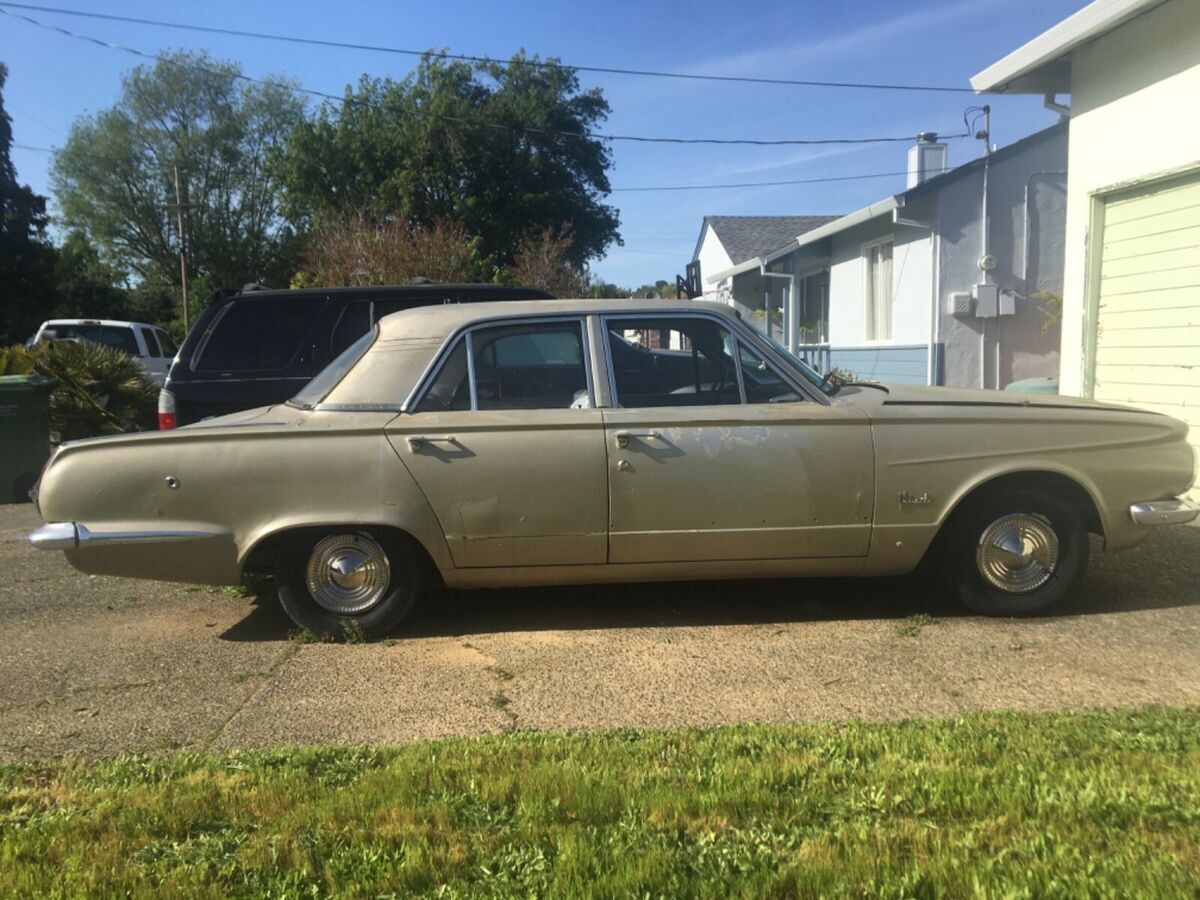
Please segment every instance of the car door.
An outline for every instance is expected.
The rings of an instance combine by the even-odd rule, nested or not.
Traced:
[[[493,567],[604,564],[607,552],[607,472],[602,414],[595,404],[583,317],[519,320],[469,329],[446,350],[411,409],[386,427],[389,440],[423,490],[440,521],[457,567]]]
[[[603,321],[614,407],[604,413],[609,458],[610,508],[609,562],[613,563],[837,557],[866,557],[870,538],[874,483],[872,442],[868,417],[858,408],[823,403],[804,391],[761,347],[714,315],[688,314],[605,317]]]

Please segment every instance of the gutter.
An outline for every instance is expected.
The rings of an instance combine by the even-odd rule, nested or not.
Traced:
[[[874,219],[893,211],[904,205],[902,196],[898,195],[889,197],[835,220],[797,237],[795,241],[797,247],[804,247],[864,222]]]

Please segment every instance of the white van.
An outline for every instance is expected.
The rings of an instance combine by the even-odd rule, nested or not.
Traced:
[[[117,348],[141,360],[154,381],[161,386],[164,382],[172,361],[177,352],[177,347],[165,331],[154,325],[145,323],[98,319],[55,319],[44,322],[31,340],[31,344],[54,340],[88,341]]]

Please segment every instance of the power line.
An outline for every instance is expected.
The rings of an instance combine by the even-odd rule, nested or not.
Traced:
[[[908,174],[902,171],[891,172],[860,174],[803,179],[698,185],[640,186],[611,188],[611,193],[699,191],[804,185],[895,177]],[[54,149],[14,143],[14,148],[43,153],[55,153]]]
[[[514,131],[545,136],[645,143],[708,145],[794,146],[833,145],[855,145],[914,141],[913,135],[898,136],[855,138],[793,139],[773,140],[706,138],[659,137],[605,133],[590,131],[573,132],[529,126],[512,125],[490,122],[473,121],[443,113],[426,113],[436,118],[460,124],[510,132]],[[195,62],[184,62],[161,55],[149,53],[123,45],[79,33],[7,10],[0,2],[0,13],[50,31],[108,49],[118,50],[146,60],[186,67],[263,86],[273,86],[341,103],[371,105],[351,97],[340,96],[291,83],[257,78],[240,73],[222,72]],[[966,133],[943,135],[947,139],[967,137]]]
[[[898,176],[908,174],[905,172],[888,172],[880,173],[862,174],[803,179],[762,182],[728,183],[722,184],[620,187],[612,188],[612,192],[652,192],[675,191],[716,190],[743,188],[785,186],[872,179]]]
[[[514,63],[534,68],[557,69],[579,72],[698,81],[826,88],[916,92],[975,93],[971,87],[788,79],[757,76],[719,75],[569,64],[537,60],[513,60]],[[331,48],[421,57],[430,51],[276,34],[213,26],[207,26],[75,10],[31,4],[5,2],[0,5],[24,10],[187,31]],[[485,56],[450,53],[438,54],[457,61],[488,63],[497,61]]]

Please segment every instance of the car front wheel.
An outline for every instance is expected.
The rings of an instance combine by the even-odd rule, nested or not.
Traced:
[[[366,531],[347,530],[295,538],[286,545],[277,562],[276,576],[281,604],[289,616],[299,627],[322,637],[351,640],[359,638],[369,639],[383,636],[399,625],[415,604],[420,587],[420,569],[413,548],[403,540]]]
[[[1010,491],[978,498],[948,524],[949,531],[942,546],[940,568],[960,600],[975,612],[994,616],[1019,615],[1041,611],[1055,604],[1080,583],[1086,572],[1089,551],[1087,531],[1074,508],[1053,498],[1022,491]]]

